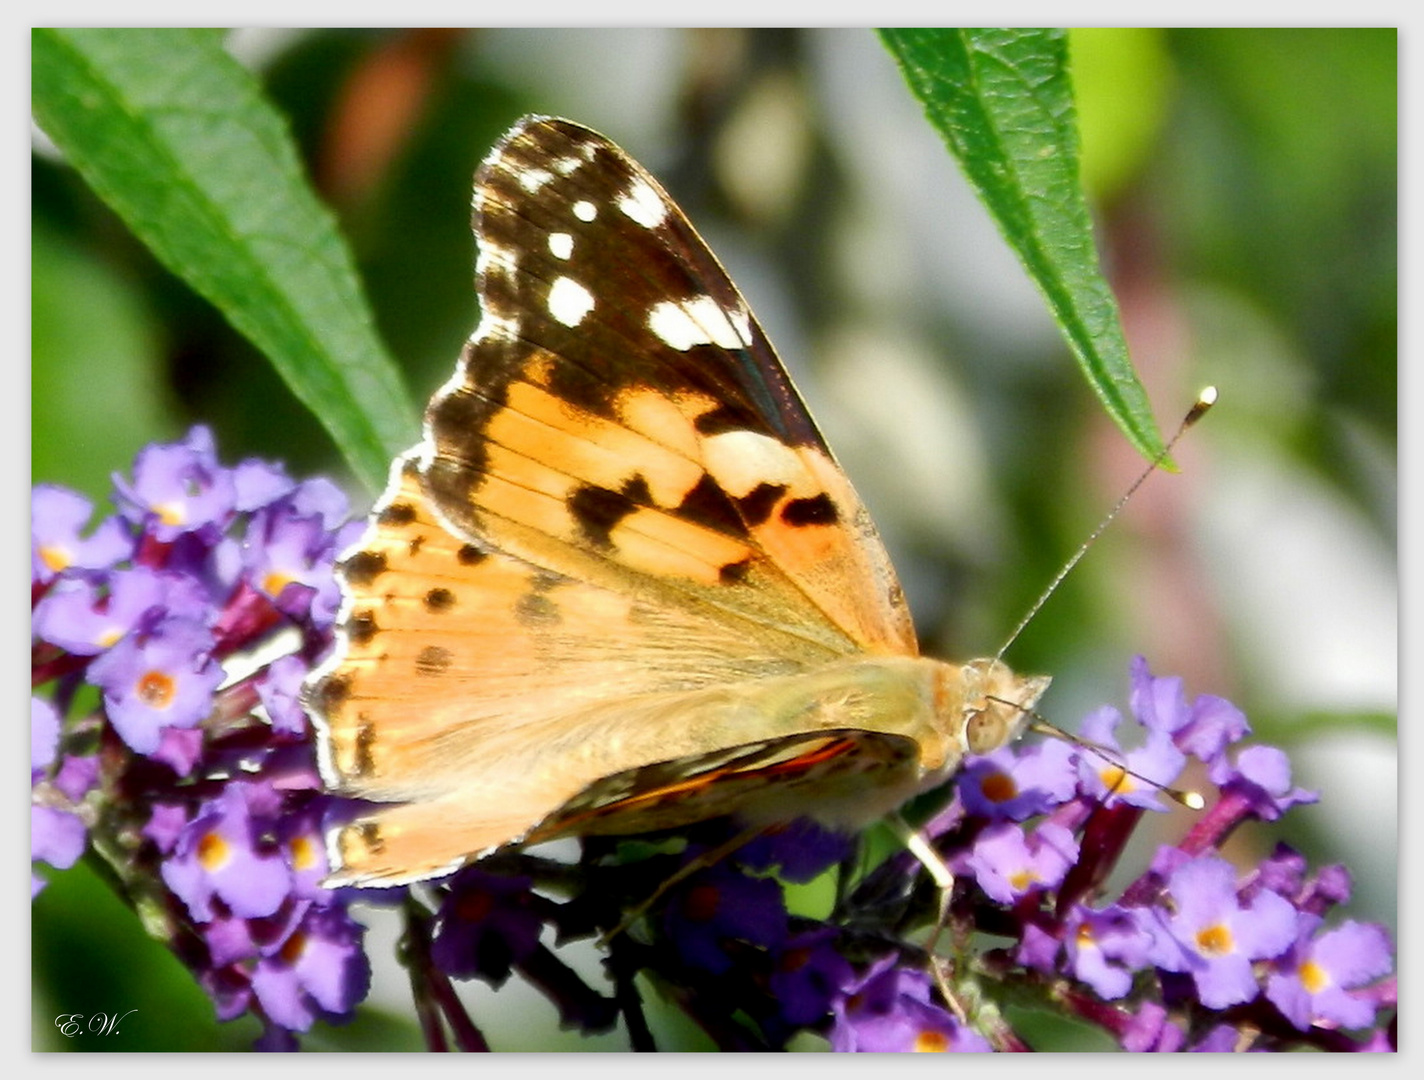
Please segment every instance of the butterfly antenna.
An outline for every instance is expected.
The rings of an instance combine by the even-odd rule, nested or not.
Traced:
[[[1197,422],[1216,403],[1217,391],[1213,385],[1203,389],[1171,438],[1138,476],[1060,570],[1022,618],[995,655],[996,660],[1000,660],[1015,641],[1089,549],[1116,518],[1124,507],[1150,475],[1164,463],[1173,448],[1189,428]]]

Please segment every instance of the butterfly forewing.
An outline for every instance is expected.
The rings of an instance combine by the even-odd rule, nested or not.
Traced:
[[[832,656],[865,648],[913,653],[915,637],[891,568],[865,511],[834,461],[745,302],[689,223],[653,178],[606,139],[567,121],[536,119],[521,124],[492,152],[477,176],[475,206],[482,320],[452,380],[434,399],[426,417],[431,448],[422,469],[429,496],[454,528],[542,567],[624,591],[690,606],[821,644]]]

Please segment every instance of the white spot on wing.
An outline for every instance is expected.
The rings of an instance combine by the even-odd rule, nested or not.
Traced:
[[[550,233],[548,240],[548,245],[551,252],[557,259],[566,260],[570,258],[573,250],[573,238],[571,234],[562,232]]]
[[[640,178],[634,178],[628,191],[619,197],[617,204],[624,214],[637,223],[651,229],[661,224],[666,216],[666,207],[656,191],[645,181]]]
[[[560,277],[552,283],[548,296],[548,307],[551,315],[559,322],[570,327],[578,326],[594,306],[594,299],[589,290],[569,277]]]
[[[572,210],[575,216],[582,221],[587,222],[591,222],[595,219],[597,212],[596,208],[593,203],[586,200],[579,200],[573,204]]]
[[[786,485],[791,494],[811,488],[807,481],[807,470],[796,451],[770,436],[746,430],[730,430],[707,437],[703,443],[703,457],[709,474],[733,498],[744,497],[762,483]]]
[[[553,174],[544,169],[534,168],[528,168],[517,172],[517,179],[520,185],[526,191],[532,194],[536,192],[554,179]]]
[[[647,321],[648,328],[668,346],[679,351],[685,351],[697,345],[713,344],[729,349],[742,347],[749,344],[749,336],[734,325],[732,320],[739,313],[727,311],[710,296],[704,295],[678,301],[664,301],[654,305],[649,311]]]
[[[553,164],[554,170],[562,176],[568,176],[580,167],[583,163],[579,158],[573,157],[565,157],[556,160]]]

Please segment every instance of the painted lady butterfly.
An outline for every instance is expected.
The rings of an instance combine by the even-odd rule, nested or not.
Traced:
[[[1014,739],[1049,679],[1016,676],[995,659],[956,664],[920,657],[902,592],[872,522],[820,435],[743,298],[680,210],[645,170],[601,135],[561,119],[523,119],[482,163],[473,194],[481,320],[451,379],[427,407],[424,440],[400,459],[360,541],[339,566],[344,595],[337,652],[313,677],[307,698],[318,724],[323,778],[335,793],[388,804],[332,832],[330,884],[389,885],[437,876],[501,847],[563,836],[646,832],[733,813],[755,825],[807,816],[840,828],[868,824],[954,772],[967,752],[985,752]]]

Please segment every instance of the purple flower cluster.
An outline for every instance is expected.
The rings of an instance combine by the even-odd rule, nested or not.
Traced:
[[[124,887],[127,899],[164,937],[208,991],[222,1020],[251,1011],[265,1022],[264,1047],[287,1048],[317,1019],[344,1019],[366,992],[369,974],[360,925],[348,915],[342,896],[319,886],[327,867],[320,820],[326,802],[314,764],[311,732],[298,700],[301,680],[329,643],[338,597],[332,569],[335,556],[351,538],[345,495],[327,480],[295,482],[276,466],[253,460],[228,469],[218,463],[209,431],[198,426],[180,443],[147,447],[135,461],[132,478],[115,477],[115,513],[86,530],[94,508],[82,496],[57,486],[39,485],[32,492],[32,857],[37,865],[66,869],[91,848]],[[250,656],[285,643],[285,655],[263,664]],[[33,893],[41,892],[46,879],[33,874]]]
[[[1351,890],[1344,867],[1310,868],[1284,845],[1254,867],[1237,868],[1221,847],[1243,823],[1273,820],[1316,796],[1294,786],[1283,752],[1245,744],[1247,718],[1221,697],[1186,698],[1180,679],[1153,676],[1141,657],[1131,665],[1130,723],[1110,707],[1088,716],[1081,742],[1050,740],[970,759],[920,830],[957,882],[946,897],[903,847],[868,862],[868,843],[800,822],[747,839],[735,822],[716,819],[665,837],[586,837],[573,865],[526,851],[504,851],[419,888],[363,895],[400,902],[415,1015],[431,1049],[489,1047],[452,982],[478,978],[497,988],[516,975],[555,1003],[563,1026],[595,1032],[621,1024],[635,1050],[657,1047],[642,996],[653,985],[722,1049],[782,1049],[809,1032],[841,1051],[968,1051],[1028,1049],[1036,1040],[1011,1024],[1006,1004],[1026,1004],[1098,1027],[1126,1050],[1392,1050],[1395,992],[1390,941],[1379,927],[1337,917]],[[206,431],[196,428],[183,443],[144,450],[130,480],[116,481],[118,513],[85,532],[93,508],[75,493],[44,485],[33,492],[32,854],[36,865],[63,870],[85,854],[104,859],[133,904],[192,970],[224,1019],[252,1011],[264,1021],[263,1048],[290,1048],[314,1020],[347,1018],[370,981],[361,928],[346,911],[347,892],[324,889],[323,819],[336,808],[321,790],[299,686],[329,645],[338,601],[331,563],[361,526],[345,524],[346,500],[326,481],[292,482],[279,468],[253,461],[223,469]],[[1129,838],[1191,763],[1216,791],[1176,844],[1160,846],[1144,870],[1119,868]],[[604,978],[590,980],[559,954],[564,943],[593,937],[603,949]],[[241,664],[257,648],[276,658]]]

